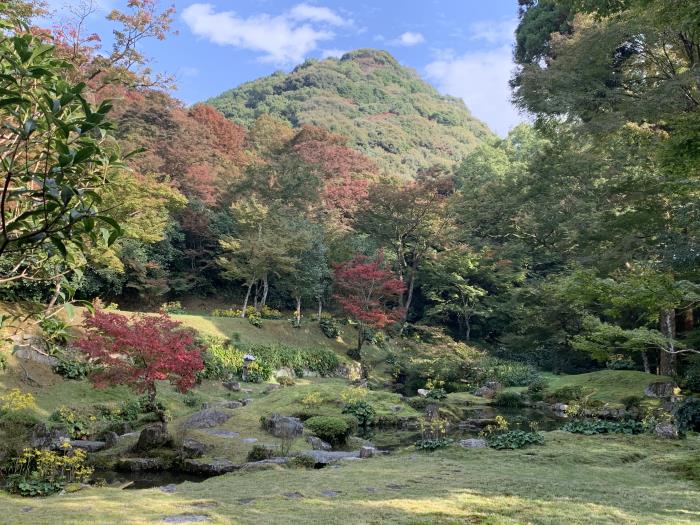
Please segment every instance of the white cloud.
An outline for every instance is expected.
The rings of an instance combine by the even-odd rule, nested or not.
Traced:
[[[325,49],[321,51],[321,57],[324,59],[332,57],[335,58],[339,58],[343,56],[343,55],[347,53],[347,50],[335,49]]]
[[[299,63],[322,41],[330,40],[335,36],[330,26],[344,25],[348,23],[330,9],[306,4],[299,4],[283,14],[276,16],[261,14],[245,18],[239,16],[233,11],[216,12],[213,5],[197,3],[186,7],[181,16],[193,33],[219,45],[227,45],[262,53],[261,60],[282,64]]]
[[[471,24],[469,30],[471,40],[482,40],[492,44],[498,44],[504,42],[508,42],[513,40],[513,36],[518,23],[516,19],[510,19],[499,21],[482,21]]]
[[[396,45],[407,46],[413,46],[425,42],[425,38],[421,33],[408,31],[403,33],[396,39],[391,42]]]
[[[489,50],[470,52],[460,56],[447,53],[426,66],[426,71],[429,78],[434,81],[441,92],[462,98],[475,116],[483,120],[499,135],[505,136],[509,130],[523,120],[514,106],[510,102],[511,93],[508,81],[514,68],[510,43]]]
[[[336,26],[342,26],[351,23],[351,21],[347,21],[335,13],[329,8],[302,3],[295,6],[289,11],[289,16],[292,20],[318,22],[324,22]]]

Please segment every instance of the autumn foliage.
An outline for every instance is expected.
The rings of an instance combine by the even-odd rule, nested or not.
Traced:
[[[363,327],[381,329],[401,319],[403,310],[395,305],[404,291],[404,285],[390,270],[385,267],[383,254],[379,253],[376,257],[372,258],[360,254],[356,255],[349,261],[336,267],[334,271],[334,281],[339,293],[334,296],[345,312],[359,324],[358,344],[357,349],[359,354],[363,341]]]
[[[167,380],[181,392],[186,392],[195,385],[196,373],[203,369],[202,349],[196,342],[193,332],[182,328],[181,324],[164,314],[156,316],[137,316],[131,319],[121,314],[97,310],[93,313],[86,312],[83,325],[86,334],[74,344],[101,366],[90,378],[96,388],[124,384],[138,392],[147,393],[151,402],[155,402],[156,382]]]

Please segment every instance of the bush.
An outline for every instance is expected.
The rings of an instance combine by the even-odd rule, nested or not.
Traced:
[[[532,366],[522,363],[494,358],[487,358],[480,364],[481,372],[481,383],[490,380],[495,380],[499,382],[504,386],[527,386],[541,378],[538,371]]]
[[[544,439],[543,435],[537,432],[530,432],[519,430],[506,431],[508,432],[493,435],[488,438],[487,441],[488,446],[495,449],[518,449],[526,447],[530,445],[540,445],[544,444]]]
[[[312,456],[306,455],[300,455],[292,458],[291,459],[288,464],[290,467],[299,468],[304,468],[311,469],[315,468],[315,464],[316,464],[315,460]]]
[[[248,366],[246,378],[248,382],[257,383],[262,383],[268,380],[272,375],[273,370],[271,366],[266,363],[262,361],[254,361],[250,363],[249,362]]]
[[[302,398],[300,402],[306,407],[319,407],[323,402],[322,394],[318,391],[312,391]]]
[[[686,389],[692,392],[700,392],[700,356],[694,355],[689,358],[688,363],[683,375],[683,384]]]
[[[87,377],[94,369],[90,362],[66,359],[60,359],[57,365],[53,366],[53,371],[67,379],[74,380],[81,380]]]
[[[246,318],[251,319],[251,318],[264,319],[281,319],[283,316],[279,310],[265,306],[258,312],[253,306],[248,306],[246,309]],[[242,317],[242,309],[213,309],[210,314],[213,317],[238,318]]]
[[[262,323],[262,319],[257,313],[254,315],[249,315],[247,316],[248,322],[252,325],[257,328],[262,328],[263,322]]]
[[[632,359],[620,355],[616,355],[606,362],[606,368],[613,370],[636,370],[637,366]]]
[[[170,301],[172,302],[167,302],[161,305],[161,309],[168,314],[184,314],[186,313],[180,302],[181,301]]]
[[[423,439],[415,443],[416,449],[426,451],[432,451],[437,449],[444,448],[450,446],[453,442],[453,440],[449,438],[438,438],[434,439]]]
[[[240,374],[243,364],[244,353],[229,345],[222,339],[211,338],[206,340],[207,348],[203,355],[205,368],[202,373],[204,378],[226,380],[234,376]]]
[[[500,392],[496,397],[493,403],[496,406],[503,407],[507,407],[514,408],[521,407],[523,404],[521,395],[516,392]]]
[[[290,377],[286,376],[281,376],[276,378],[279,385],[283,387],[290,387],[295,385],[296,384],[294,380]]]
[[[339,323],[335,320],[331,318],[322,318],[319,322],[319,326],[323,334],[327,337],[333,339],[337,338],[340,334],[340,327]]]
[[[626,410],[636,410],[640,409],[643,399],[642,397],[634,395],[630,395],[632,396],[627,396],[621,399],[621,403],[622,403]]]
[[[574,401],[578,401],[584,398],[590,392],[585,392],[581,386],[566,386],[546,394],[545,399],[550,403],[568,403]]]
[[[344,444],[349,436],[351,431],[351,426],[345,418],[333,416],[315,416],[308,419],[304,422],[305,426],[318,437],[334,446]]]
[[[268,447],[261,445],[254,445],[250,451],[247,456],[247,460],[252,462],[256,461],[260,461],[273,458],[275,455],[275,451]]]
[[[365,401],[358,401],[345,405],[342,411],[345,414],[352,414],[357,420],[359,425],[363,427],[369,426],[373,424],[376,414],[376,412],[372,406]]]
[[[90,436],[94,429],[96,417],[83,414],[66,406],[62,406],[57,410],[53,412],[49,418],[52,421],[62,424],[70,436],[75,439],[84,439]]]
[[[188,407],[192,408],[197,407],[202,405],[201,398],[192,391],[188,391],[187,393],[183,395],[183,404]]]
[[[442,400],[446,398],[447,397],[447,393],[445,389],[441,387],[437,388],[430,389],[426,397],[429,399],[434,400]]]
[[[679,432],[694,431],[700,431],[700,398],[694,397],[689,397],[675,410],[675,415],[679,428]]]
[[[68,482],[84,482],[88,480],[94,470],[86,464],[87,456],[85,451],[78,449],[71,449],[67,442],[63,451],[56,451],[25,448],[20,456],[11,461],[10,466],[6,472],[6,486],[9,491],[24,496],[45,496],[56,493],[62,490]]]
[[[56,346],[64,346],[67,342],[70,336],[69,331],[69,324],[55,317],[45,317],[40,320],[39,325],[42,330],[43,336],[49,347],[49,351],[54,351]]]
[[[242,350],[255,356],[259,360],[269,364],[274,370],[285,367],[293,369],[297,376],[302,376],[305,370],[313,371],[322,376],[332,375],[341,363],[338,357],[332,350],[324,348],[311,348],[307,349],[278,344],[270,345],[249,345],[241,346]]]
[[[593,419],[578,419],[566,423],[561,429],[567,432],[588,435],[612,433],[633,434],[639,434],[644,432],[645,428],[642,422],[629,419],[620,421],[616,421]]]

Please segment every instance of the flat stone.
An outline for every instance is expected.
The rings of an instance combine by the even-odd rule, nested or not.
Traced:
[[[364,446],[360,449],[359,453],[359,457],[364,459],[373,457],[379,453],[379,452],[375,447],[371,446]]]
[[[241,466],[241,470],[246,471],[250,471],[273,470],[277,469],[283,464],[287,463],[291,459],[286,457],[277,457],[269,459],[245,463]]]
[[[206,460],[189,458],[183,461],[182,467],[185,471],[197,474],[208,475],[212,475],[213,476],[231,472],[240,468],[241,467],[227,459],[221,458],[215,458]]]
[[[366,487],[365,490],[370,493],[376,493],[377,491],[378,490],[374,487]]]
[[[392,490],[401,490],[409,487],[407,486],[409,485],[393,484],[388,484],[386,487]]]
[[[324,441],[316,436],[310,435],[306,437],[306,442],[311,445],[313,450],[330,451],[332,450],[332,446],[328,443]]]
[[[241,498],[236,501],[240,504],[249,504],[257,500],[255,499],[257,498],[250,497],[252,498]]]
[[[302,452],[302,455],[309,456],[314,459],[316,464],[327,464],[343,460],[359,459],[359,451],[348,452],[338,451],[329,451],[314,450]]]
[[[211,518],[205,515],[189,514],[181,514],[179,515],[164,516],[162,519],[163,522],[170,523],[183,523],[202,522],[209,521]]]
[[[84,450],[88,452],[96,452],[101,450],[105,448],[106,444],[104,441],[77,440],[76,440],[71,440],[70,443],[72,447]]]
[[[206,450],[206,445],[194,439],[188,438],[183,440],[182,446],[182,450],[185,455],[190,458],[194,458],[203,456]]]
[[[232,400],[228,401],[224,401],[220,403],[217,404],[216,407],[230,409],[234,409],[241,408],[244,404],[239,401]]]
[[[251,398],[244,398],[242,401],[243,405],[246,406],[253,402],[253,399]]]
[[[327,490],[322,492],[322,495],[328,497],[336,497],[340,496],[340,492],[331,490]]]
[[[222,383],[224,387],[228,389],[229,390],[237,392],[241,390],[241,387],[240,382],[236,381],[227,381]]]
[[[206,433],[217,437],[226,438],[235,438],[241,435],[237,432],[220,429],[208,429],[204,431],[207,432]]]
[[[281,388],[279,384],[270,383],[272,384],[267,385],[264,390],[264,393],[270,393]]]
[[[177,488],[176,484],[170,484],[163,486],[159,487],[162,492],[167,493],[175,493],[177,489]]]
[[[35,509],[33,508],[35,507],[27,506],[23,506],[22,508],[21,506],[21,511],[24,512],[30,512]]]
[[[302,494],[298,492],[290,492],[288,493],[284,493],[283,496],[289,499],[299,499],[304,498],[303,494]]]
[[[458,445],[464,448],[485,448],[487,445],[486,440],[473,438],[471,439],[465,439],[458,441]]]
[[[160,458],[147,458],[122,458],[117,462],[116,467],[117,470],[128,471],[140,471],[161,470],[165,469],[166,465],[164,460]]]
[[[183,428],[188,429],[209,428],[221,425],[231,418],[233,414],[230,412],[212,408],[199,411],[194,413],[183,423]]]
[[[256,443],[258,440],[256,438],[252,438],[253,437],[249,438],[244,438],[241,440],[245,443]]]

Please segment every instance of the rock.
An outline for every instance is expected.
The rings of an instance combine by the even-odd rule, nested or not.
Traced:
[[[655,435],[662,438],[667,439],[679,439],[679,432],[678,428],[675,424],[671,423],[660,423],[655,426],[654,431]]]
[[[344,378],[351,381],[356,381],[361,379],[361,366],[359,362],[352,362],[350,363],[344,363],[338,366],[335,371],[333,375]]]
[[[662,382],[660,381],[651,383],[646,387],[644,392],[647,397],[658,398],[664,398],[672,396],[676,387],[676,385],[672,382]]]
[[[119,436],[116,432],[108,431],[103,434],[103,439],[105,443],[105,448],[107,449],[112,448],[117,445],[119,440]]]
[[[483,386],[474,391],[474,395],[478,397],[489,398],[489,399],[495,397],[496,393],[496,391],[485,386]]]
[[[265,387],[264,392],[265,393],[267,394],[279,389],[280,389],[280,385],[279,384],[271,383]]]
[[[458,445],[464,448],[484,448],[488,445],[484,439],[479,439],[473,438],[471,439],[465,439],[458,441]]]
[[[162,447],[170,444],[171,440],[167,430],[165,423],[153,423],[143,428],[140,433],[139,438],[134,450],[139,451],[144,451]]]
[[[241,387],[240,382],[231,380],[230,381],[226,381],[222,383],[225,388],[231,391],[237,392],[241,390]]]
[[[240,433],[227,430],[217,429],[206,430],[206,433],[217,437],[226,438],[232,438],[239,437]]]
[[[221,458],[215,458],[206,460],[189,458],[184,460],[182,464],[182,469],[188,472],[196,474],[214,476],[234,471],[241,467],[227,459]]]
[[[283,494],[286,498],[291,499],[300,499],[304,497],[303,494],[302,494],[298,492],[288,492],[290,493],[285,493]]]
[[[225,401],[217,404],[216,407],[230,409],[234,409],[241,408],[244,404],[239,401],[232,400],[230,401]]]
[[[294,379],[296,376],[295,372],[290,368],[288,367],[282,367],[275,372],[275,377],[278,378],[284,377],[292,379]]]
[[[181,514],[179,515],[175,515],[163,516],[162,521],[166,523],[186,523],[201,522],[210,521],[210,517],[205,515],[191,514]]]
[[[32,361],[53,367],[57,365],[59,361],[56,357],[48,355],[46,342],[40,337],[27,334],[22,334],[11,337],[14,344],[12,353],[19,359]]]
[[[282,456],[258,461],[244,463],[244,464],[240,466],[240,470],[245,471],[275,470],[280,468],[280,465],[287,463],[290,459]]]
[[[315,436],[306,436],[306,442],[310,444],[313,450],[317,450],[328,451],[332,450],[332,446],[330,444]]]
[[[419,396],[423,397],[427,397],[429,390],[425,389],[418,389],[417,392]]]
[[[251,398],[244,398],[242,401],[243,405],[246,406],[253,402],[253,399]]]
[[[305,451],[300,455],[311,457],[317,465],[325,465],[342,460],[350,460],[359,459],[359,451],[348,452],[336,451],[326,451],[314,450],[312,451]]]
[[[340,492],[331,490],[327,490],[322,492],[322,495],[326,497],[338,497],[340,494]]]
[[[106,444],[104,441],[78,440],[71,440],[70,443],[72,447],[84,450],[87,452],[96,452],[101,450],[105,448]]]
[[[556,403],[552,406],[552,410],[558,413],[564,413],[568,410],[569,406],[568,404],[560,403]]]
[[[379,452],[375,447],[369,446],[362,446],[359,452],[359,457],[363,459],[370,458],[376,456]]]
[[[44,423],[40,423],[34,426],[30,440],[32,448],[49,449],[56,449],[60,448],[64,441],[70,441],[70,437],[64,429],[56,427],[51,428]]]
[[[503,388],[501,383],[497,381],[490,381],[486,382],[484,386],[490,389],[495,391],[499,391]]]
[[[263,419],[262,424],[263,428],[274,436],[281,438],[292,438],[300,436],[302,434],[304,427],[300,419],[288,416],[282,416],[277,414],[273,414]]]
[[[402,406],[400,405],[394,405],[390,407],[390,409],[393,413],[397,413],[401,411],[402,410]]]
[[[182,450],[184,455],[189,458],[195,458],[203,456],[206,450],[206,445],[194,439],[188,438],[183,440],[182,446]]]
[[[126,422],[113,422],[108,425],[107,430],[114,432],[120,436],[126,435],[132,433],[133,429],[130,423]]]
[[[144,457],[142,458],[120,458],[117,462],[115,466],[117,470],[134,472],[143,471],[163,470],[168,466],[163,458],[154,458]]]
[[[175,493],[177,490],[177,485],[175,484],[170,484],[159,487],[162,492],[170,494]]]
[[[247,443],[255,443],[258,441],[257,438],[254,438],[250,437],[248,438],[244,438],[243,437],[242,442]]]
[[[247,388],[242,388],[241,391],[243,393],[253,393],[253,389]]]
[[[212,408],[193,413],[181,426],[185,429],[194,429],[209,428],[221,425],[231,418],[233,414],[219,409]]]

